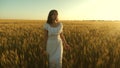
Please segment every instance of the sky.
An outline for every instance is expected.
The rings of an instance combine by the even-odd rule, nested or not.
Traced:
[[[55,9],[58,11],[59,15],[58,14],[59,20],[120,20],[120,10],[119,5],[120,7],[120,0],[0,0],[0,19],[23,19],[40,20],[46,20],[49,12],[50,10]]]

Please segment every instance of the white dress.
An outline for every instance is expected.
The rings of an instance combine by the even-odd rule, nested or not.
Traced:
[[[44,28],[44,29],[48,30],[48,35],[47,46],[46,50],[47,48],[47,52],[49,55],[49,67],[52,68],[62,68],[62,60],[63,50],[62,39],[60,38],[60,34],[63,30],[63,26],[62,23],[58,24],[60,25],[56,27],[52,27],[47,23],[45,23]]]

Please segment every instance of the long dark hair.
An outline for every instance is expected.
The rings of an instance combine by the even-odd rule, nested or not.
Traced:
[[[47,22],[48,24],[52,24],[53,18],[52,20],[52,16],[54,12],[57,13],[58,16],[58,14],[57,10],[51,10],[48,15]],[[58,18],[56,18],[56,21],[58,21]]]

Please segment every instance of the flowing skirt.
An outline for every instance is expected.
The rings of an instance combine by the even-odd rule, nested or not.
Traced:
[[[48,38],[47,45],[47,52],[49,56],[49,67],[52,68],[62,68],[62,61],[63,49],[62,40],[59,38]]]

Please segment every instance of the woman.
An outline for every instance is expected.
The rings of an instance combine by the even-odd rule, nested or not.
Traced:
[[[63,27],[62,22],[61,24],[58,20],[58,14],[57,10],[51,10],[49,13],[47,21],[44,25],[45,33],[46,37],[45,35],[46,39],[45,37],[46,41],[45,39],[47,47],[45,48],[47,48],[47,52],[49,56],[49,67],[52,68],[62,68],[62,63],[63,49],[63,45],[65,45],[65,48],[69,48],[69,45],[67,43],[63,34]]]

